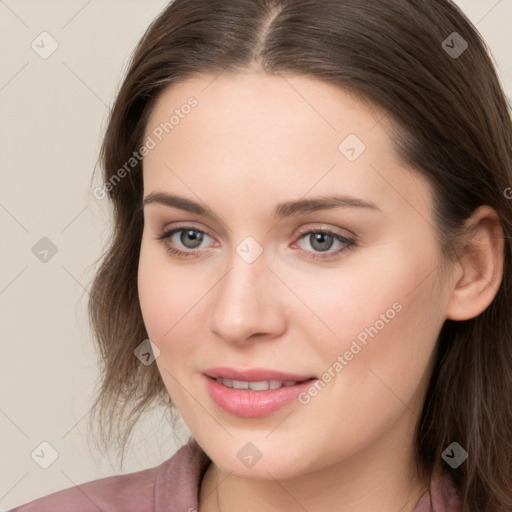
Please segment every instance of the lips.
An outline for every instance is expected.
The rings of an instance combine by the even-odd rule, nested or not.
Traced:
[[[303,392],[315,381],[316,377],[305,374],[296,374],[264,368],[254,368],[243,370],[226,367],[214,367],[204,371],[206,389],[212,401],[216,403],[219,408],[232,415],[251,418],[266,416],[295,401],[298,395]]]

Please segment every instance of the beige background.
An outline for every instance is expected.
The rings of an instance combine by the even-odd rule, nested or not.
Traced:
[[[154,466],[167,459],[188,436],[184,426],[175,441],[160,416],[152,416],[137,430],[122,471],[117,470],[109,457],[89,450],[85,435],[92,390],[98,376],[95,354],[86,317],[87,292],[98,256],[109,232],[109,204],[92,197],[90,184],[108,111],[134,46],[150,22],[167,3],[162,0],[51,0],[0,0],[0,123],[2,150],[0,201],[0,229],[2,253],[0,268],[1,356],[0,364],[0,512],[54,491],[115,473],[126,473]],[[506,92],[512,98],[512,0],[459,0],[460,4],[483,35],[493,51]],[[45,263],[39,260],[31,249],[46,236],[58,250],[52,257],[50,252]],[[34,39],[40,53],[51,48],[52,40],[47,35],[43,49],[39,36],[45,30],[59,44],[55,52],[44,60],[31,46]],[[46,470],[36,464],[50,461],[51,449],[39,445],[48,442],[59,455]]]

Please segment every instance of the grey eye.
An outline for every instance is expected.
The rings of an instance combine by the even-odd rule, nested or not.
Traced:
[[[186,248],[193,249],[197,248],[201,243],[203,241],[204,235],[201,231],[193,229],[184,230],[186,229],[181,229],[180,231],[181,233],[179,237],[180,241]]]
[[[309,240],[312,248],[319,251],[325,251],[331,248],[335,238],[327,233],[313,233],[309,235]]]

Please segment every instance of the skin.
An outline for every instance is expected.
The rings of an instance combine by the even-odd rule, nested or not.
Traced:
[[[160,350],[156,363],[168,392],[194,437],[212,460],[200,486],[199,512],[229,511],[411,511],[429,485],[415,474],[412,462],[413,433],[420,414],[433,363],[433,351],[444,319],[462,320],[476,316],[490,304],[501,280],[503,248],[499,223],[493,209],[480,207],[468,222],[474,229],[476,250],[468,249],[443,280],[439,278],[441,257],[434,237],[431,188],[422,175],[400,162],[393,148],[391,121],[371,104],[330,84],[303,76],[281,77],[250,71],[243,73],[199,76],[172,86],[160,96],[148,122],[146,136],[193,95],[199,103],[144,157],[144,198],[153,191],[173,193],[208,206],[215,215],[213,219],[153,202],[145,206],[138,280],[140,302],[149,337]],[[373,326],[396,302],[403,306],[328,384],[305,405],[297,401],[261,418],[242,418],[224,412],[208,397],[203,371],[212,366],[261,367],[321,377],[366,327]],[[270,215],[276,203],[337,193],[374,202],[381,211],[349,207],[319,210],[275,221]],[[299,234],[301,227],[319,231],[326,228],[356,241],[356,246],[335,254],[346,245],[333,239],[324,252],[312,236]],[[337,147],[350,134],[356,134],[367,148],[355,161],[349,161]],[[179,232],[170,239],[156,240],[162,231],[179,227],[206,231],[199,247]],[[235,250],[250,235],[264,251],[250,264]],[[262,453],[260,461],[246,468],[236,454],[249,441]],[[186,258],[167,253],[165,244],[197,254]],[[308,256],[327,253],[333,258],[317,261]]]

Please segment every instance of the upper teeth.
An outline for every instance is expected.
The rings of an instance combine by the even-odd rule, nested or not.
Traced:
[[[259,391],[271,389],[277,389],[283,386],[291,386],[296,385],[299,381],[278,381],[274,380],[266,381],[253,381],[255,382],[244,381],[222,378],[219,377],[215,379],[222,384],[228,387],[238,389],[250,389],[255,391]]]

